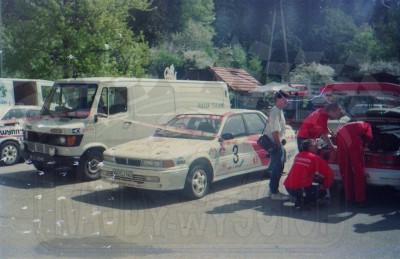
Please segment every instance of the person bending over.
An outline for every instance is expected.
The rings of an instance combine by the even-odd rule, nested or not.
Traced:
[[[329,148],[336,150],[336,145],[335,147],[329,137],[329,135],[331,132],[328,127],[328,119],[338,119],[342,114],[340,107],[337,103],[328,103],[322,108],[318,109],[309,115],[303,122],[297,134],[297,141],[299,152],[300,150],[300,146],[302,142],[307,139],[316,139],[322,137],[324,141],[328,144]]]

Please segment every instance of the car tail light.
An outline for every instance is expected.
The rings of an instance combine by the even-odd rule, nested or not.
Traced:
[[[390,168],[396,169],[400,169],[400,154],[390,154],[386,155],[380,155],[379,160],[379,165]]]

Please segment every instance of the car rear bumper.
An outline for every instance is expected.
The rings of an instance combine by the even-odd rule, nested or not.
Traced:
[[[384,186],[390,186],[400,190],[400,171],[397,170],[385,169],[370,168],[366,167],[365,171],[367,175],[367,184],[373,185]],[[330,166],[334,172],[335,180],[341,180],[341,174],[340,176],[339,166],[335,164],[330,164]]]

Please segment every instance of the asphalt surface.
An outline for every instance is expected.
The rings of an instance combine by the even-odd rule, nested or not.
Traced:
[[[314,207],[309,211],[296,210],[292,201],[285,202],[273,201],[266,197],[268,179],[260,172],[244,177],[237,177],[213,184],[210,194],[202,199],[193,201],[182,198],[179,192],[158,192],[125,188],[99,181],[87,182],[76,182],[74,176],[66,173],[58,175],[36,172],[31,165],[20,164],[9,167],[0,167],[0,258],[7,258],[130,258],[134,257],[161,258],[276,258],[334,257],[349,258],[397,258],[400,251],[400,192],[387,188],[368,187],[367,193],[370,206],[366,208],[358,208],[343,201],[337,188],[332,189],[329,205]]]

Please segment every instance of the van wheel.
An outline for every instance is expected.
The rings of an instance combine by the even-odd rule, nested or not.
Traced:
[[[87,152],[81,157],[78,168],[78,178],[82,179],[83,180],[90,180],[88,181],[100,179],[99,166],[99,165],[103,160],[103,156],[101,151],[96,150],[92,150]]]
[[[186,178],[185,185],[183,192],[183,193],[187,198],[192,199],[199,199],[203,197],[208,193],[210,186],[210,182],[206,167],[201,164],[197,164],[199,165],[191,166],[188,173],[188,174]]]
[[[0,153],[1,165],[4,165],[9,166],[18,163],[20,159],[20,149],[17,143],[11,141],[7,141],[1,145],[0,149]]]

